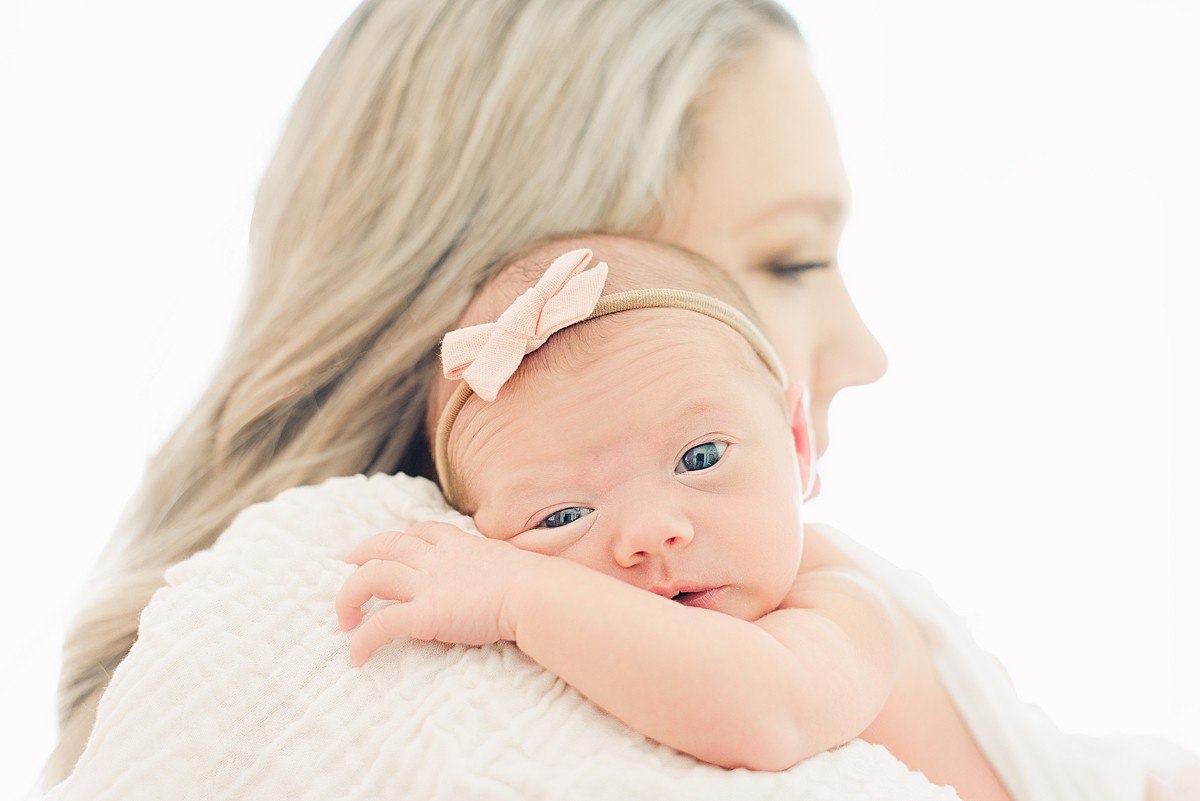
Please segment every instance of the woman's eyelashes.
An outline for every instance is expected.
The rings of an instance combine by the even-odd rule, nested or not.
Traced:
[[[576,506],[558,510],[548,515],[538,524],[537,528],[556,528],[568,525],[591,513],[593,510],[589,508]]]
[[[771,265],[766,269],[773,277],[783,280],[797,280],[804,274],[811,271],[829,268],[834,263],[830,261],[802,261],[776,264]]]
[[[726,442],[713,441],[700,444],[687,449],[675,467],[675,472],[678,474],[703,470],[713,466],[722,458],[728,446]]]

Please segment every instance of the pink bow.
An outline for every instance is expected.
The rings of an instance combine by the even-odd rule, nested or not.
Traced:
[[[537,349],[555,332],[588,317],[594,309],[602,291],[607,275],[607,265],[601,261],[592,270],[582,271],[593,255],[589,249],[578,249],[556,258],[538,282],[515,300],[496,322],[476,325],[448,332],[442,340],[441,356],[445,378],[462,379],[485,401],[494,401],[501,386],[514,374],[525,355]]]

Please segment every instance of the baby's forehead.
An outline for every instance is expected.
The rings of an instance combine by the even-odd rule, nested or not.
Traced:
[[[595,397],[606,397],[608,387],[635,384],[668,394],[682,394],[701,379],[705,393],[722,393],[735,384],[760,390],[783,402],[785,388],[756,354],[750,343],[733,327],[692,310],[676,308],[647,308],[624,311],[583,322],[555,334],[539,349],[526,356],[507,390],[517,403],[529,392],[545,392],[569,386],[593,388]]]
[[[605,460],[633,451],[677,450],[683,440],[718,431],[737,437],[775,425],[786,426],[784,392],[778,381],[736,331],[723,323],[687,310],[654,308],[622,312],[581,324],[580,349],[559,341],[559,347],[530,354],[520,370],[493,403],[472,397],[463,409],[451,438],[450,449],[455,481],[471,503],[477,503],[493,489],[481,476],[498,477],[491,467],[498,463],[498,454],[512,454],[519,441],[539,464],[545,460],[532,454],[565,453]],[[522,468],[521,455],[511,455],[510,469]]]
[[[524,469],[517,454],[527,447],[538,453],[593,453],[610,460],[627,447],[641,453],[712,431],[756,432],[778,415],[778,425],[785,425],[787,403],[781,377],[751,342],[753,327],[734,318],[719,318],[685,305],[625,308],[563,328],[524,358],[493,402],[469,393],[448,429],[443,461],[446,481],[470,515],[490,489],[479,473],[499,461],[515,459],[510,469]]]

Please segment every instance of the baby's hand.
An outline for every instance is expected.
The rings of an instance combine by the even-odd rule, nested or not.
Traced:
[[[403,637],[471,645],[481,645],[515,638],[515,625],[504,617],[506,594],[536,560],[548,558],[523,551],[507,543],[469,534],[449,524],[424,521],[403,532],[385,532],[362,542],[346,560],[360,566],[337,593],[336,606],[340,628],[350,630],[362,623],[361,606],[372,597],[400,602],[377,609],[351,638],[351,664],[361,667],[375,650],[389,641]]]

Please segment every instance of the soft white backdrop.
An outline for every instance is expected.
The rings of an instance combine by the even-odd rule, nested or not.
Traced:
[[[857,199],[842,255],[852,292],[891,357],[891,371],[875,388],[847,391],[836,408],[822,494],[812,512],[929,578],[1008,667],[1020,692],[1071,730],[1161,733],[1200,749],[1200,515],[1195,506],[1200,484],[1200,326],[1193,308],[1200,296],[1199,50],[1200,8],[1183,0],[1016,0],[1002,4],[951,0],[797,0],[793,3],[834,106]],[[252,193],[288,107],[314,58],[353,4],[345,0],[218,0],[184,8],[141,0],[45,3],[7,0],[0,13],[0,342],[6,378],[0,426],[7,545],[0,566],[0,603],[10,624],[0,659],[0,796],[25,793],[53,739],[52,704],[57,648],[78,586],[138,480],[145,459],[204,385],[239,298]]]

